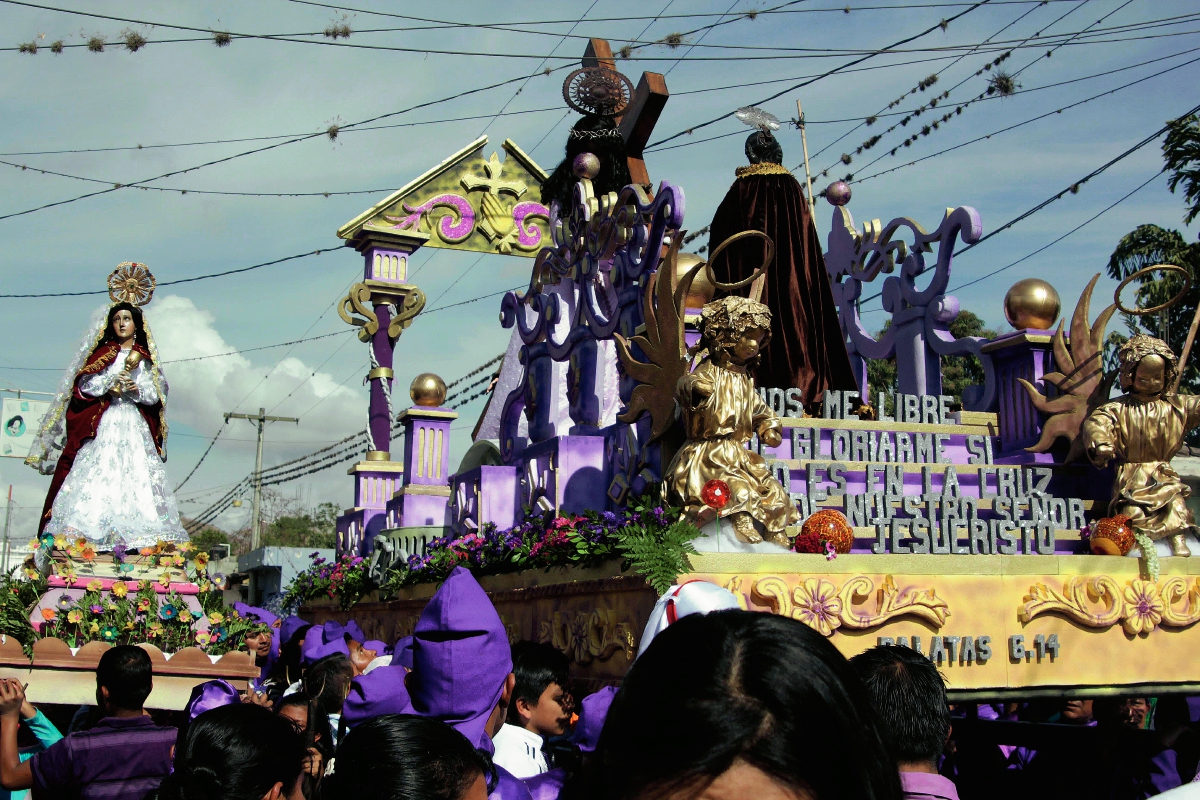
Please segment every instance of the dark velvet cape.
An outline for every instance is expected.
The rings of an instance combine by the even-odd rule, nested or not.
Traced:
[[[824,390],[857,390],[844,342],[816,229],[798,181],[779,166],[779,174],[743,174],[737,178],[716,211],[710,227],[709,254],[724,240],[743,230],[757,230],[768,234],[775,246],[775,259],[768,269],[762,300],[772,312],[771,336],[764,349],[754,376],[757,387],[801,390],[806,409],[821,401]],[[753,238],[731,244],[713,263],[713,272],[720,283],[734,283],[749,277],[763,261],[766,244],[759,239]],[[750,286],[734,291],[748,297]],[[761,168],[771,169],[769,165],[756,165],[754,172]]]
[[[110,406],[111,398],[107,393],[99,398],[84,395],[80,389],[80,383],[83,378],[106,370],[121,353],[120,344],[109,342],[100,345],[94,350],[76,376],[72,396],[66,411],[66,442],[55,469],[45,502],[39,528],[39,535],[50,520],[54,501],[71,468],[80,448],[95,437],[103,413]],[[157,403],[149,406],[138,404],[138,408],[147,424],[160,456],[163,452],[162,398]],[[150,353],[136,342],[131,349],[142,355],[147,365],[151,363]]]

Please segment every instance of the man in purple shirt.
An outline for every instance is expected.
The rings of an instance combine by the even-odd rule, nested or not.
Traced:
[[[24,689],[17,681],[0,681],[0,785],[9,790],[32,788],[32,799],[74,800],[139,800],[156,788],[170,770],[177,729],[157,726],[142,708],[152,689],[152,664],[146,651],[134,646],[116,646],[104,653],[97,667],[97,703],[105,712],[105,717],[89,730],[73,733],[27,761],[20,763],[17,742],[20,704],[24,699]]]
[[[897,763],[905,800],[959,800],[955,784],[938,773],[939,762],[951,730],[950,715],[943,678],[934,664],[922,655],[904,646],[877,646],[850,659],[850,663],[866,686],[871,702],[879,717],[880,729],[889,751]]]

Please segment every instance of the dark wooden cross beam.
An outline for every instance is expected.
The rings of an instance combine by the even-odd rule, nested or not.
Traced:
[[[615,118],[625,144],[629,172],[633,183],[649,187],[651,182],[643,157],[644,150],[669,96],[664,76],[657,73],[643,72],[634,93],[629,106],[622,115]],[[603,67],[616,71],[616,64],[609,42],[605,39],[591,38],[581,61],[583,67]]]

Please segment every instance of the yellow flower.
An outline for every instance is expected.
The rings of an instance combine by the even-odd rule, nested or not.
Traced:
[[[67,621],[71,623],[79,623],[82,619],[82,612],[78,609],[73,609],[68,613],[67,617]]]
[[[133,630],[134,626],[134,625],[133,621],[128,621],[124,626],[126,630]]]
[[[171,564],[176,567],[182,567],[185,563],[185,558],[181,555],[174,555],[171,560]]]
[[[91,621],[89,624],[89,632],[94,634],[99,632],[99,624],[95,621]]]
[[[209,622],[214,625],[219,624],[224,621],[224,615],[219,612],[213,612],[208,615]]]
[[[72,544],[67,548],[67,552],[69,556],[74,557],[78,557],[82,555],[82,549],[76,545]]]
[[[165,588],[170,586],[171,582],[171,576],[169,571],[166,571],[159,577],[158,582]]]
[[[151,623],[147,631],[149,637],[155,638],[163,633],[163,625],[156,621]]]
[[[40,541],[35,538],[30,540],[26,544],[26,549],[33,551],[39,549],[41,545]]]
[[[211,637],[208,632],[200,631],[196,633],[195,638],[196,643],[201,646],[207,646],[211,641]]]
[[[54,537],[54,544],[56,548],[61,549],[66,549],[67,545],[66,537],[62,534],[59,534]]]
[[[94,579],[87,584],[86,589],[89,592],[98,592],[102,590],[103,586],[102,581],[98,579]]]
[[[88,544],[88,540],[82,537],[78,537],[75,541],[75,545],[80,548],[84,547]]]
[[[207,581],[201,581],[198,586],[199,592],[204,593],[208,593],[211,589],[211,584]]]
[[[161,556],[158,560],[159,566],[164,567],[170,567],[173,561],[172,556]]]
[[[205,567],[209,561],[209,554],[206,552],[197,552],[193,558],[193,563],[199,568]]]
[[[835,585],[823,579],[809,578],[793,592],[795,606],[792,616],[827,637],[832,636],[834,630],[841,625],[842,600],[837,596]]]
[[[181,621],[186,622],[191,622],[193,615],[188,609],[184,608],[180,610],[178,617]]]
[[[184,552],[190,552],[195,549],[195,545],[189,541],[180,544],[179,549]]]
[[[122,581],[115,581],[112,585],[110,590],[112,595],[118,598],[124,598],[128,593],[129,589],[127,584]]]
[[[1139,579],[1133,581],[1124,591],[1125,606],[1122,625],[1127,633],[1134,635],[1151,632],[1160,624],[1165,606],[1156,583]]]

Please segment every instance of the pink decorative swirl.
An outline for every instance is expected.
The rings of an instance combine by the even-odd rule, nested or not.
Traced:
[[[407,203],[403,204],[404,211],[409,212],[409,216],[399,219],[385,215],[389,221],[396,221],[395,228],[418,230],[423,217],[439,206],[452,208],[457,214],[449,213],[443,215],[437,224],[438,233],[446,242],[458,242],[464,240],[473,232],[475,224],[475,213],[468,200],[456,194],[449,193],[436,196],[417,207],[410,207]]]
[[[549,210],[544,204],[533,202],[523,202],[515,205],[513,209],[513,218],[519,232],[518,241],[518,246],[529,249],[535,248],[541,244],[543,235],[541,230],[533,221],[539,218],[549,222]]]

